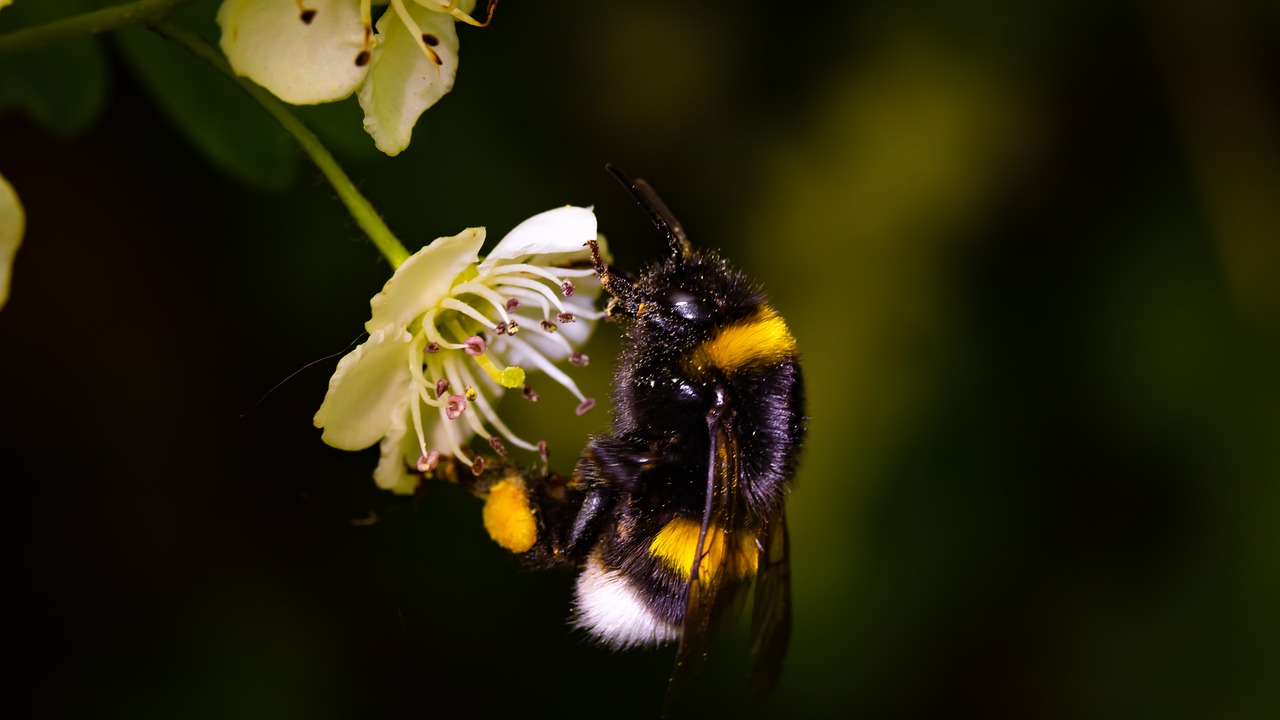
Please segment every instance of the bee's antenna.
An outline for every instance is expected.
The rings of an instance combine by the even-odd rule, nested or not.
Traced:
[[[672,250],[677,264],[682,263],[683,259],[692,253],[692,247],[681,225],[666,205],[647,182],[642,179],[633,180],[612,164],[606,164],[606,169],[626,188],[633,198],[648,214],[655,227],[664,234]]]

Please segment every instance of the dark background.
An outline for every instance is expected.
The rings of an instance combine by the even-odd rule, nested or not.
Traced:
[[[1266,718],[1280,711],[1280,9],[1272,2],[1026,3],[503,2],[489,29],[462,28],[457,88],[419,121],[410,150],[394,159],[375,153],[353,102],[305,113],[409,249],[476,224],[498,237],[526,216],[566,203],[594,205],[619,265],[635,267],[663,252],[661,241],[602,166],[609,161],[652,181],[698,243],[721,248],[766,285],[798,338],[812,395],[810,435],[790,506],[796,630],[783,682],[765,705],[747,702],[744,636],[726,636],[678,714],[761,717]],[[15,185],[29,216],[8,305],[0,312],[0,470],[7,496],[9,655],[23,669],[10,681],[48,712],[105,717],[380,717],[461,716],[656,717],[673,653],[599,651],[567,628],[572,577],[524,572],[484,535],[478,501],[445,484],[405,503],[372,487],[375,454],[328,449],[310,424],[338,354],[356,337],[389,270],[289,139],[248,130],[221,139],[250,160],[212,156],[158,97],[138,39],[100,38],[101,98],[77,128],[12,108],[0,116],[0,171]],[[567,394],[545,391],[533,417],[513,402],[514,426],[547,428],[557,469],[568,470],[586,435],[606,427],[606,407],[579,419]],[[617,331],[601,328],[579,383],[604,399]],[[215,3],[203,2],[185,21],[208,31]]]

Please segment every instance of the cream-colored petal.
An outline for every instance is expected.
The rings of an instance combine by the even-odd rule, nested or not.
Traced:
[[[420,115],[452,88],[458,65],[458,40],[453,18],[446,14],[426,9],[410,2],[405,10],[423,34],[436,40],[436,44],[430,46],[431,54],[426,53],[400,17],[395,0],[377,23],[378,39],[367,80],[360,88],[358,97],[365,114],[364,127],[373,138],[378,149],[392,157],[408,147],[413,129]]]
[[[370,334],[369,338],[340,361],[331,379],[324,401],[314,417],[314,425],[324,429],[322,439],[331,446],[346,450],[359,450],[370,446],[385,436],[396,417],[396,411],[411,394],[411,380],[406,361],[411,336],[401,326],[388,326]]]
[[[367,332],[388,325],[404,327],[446,297],[455,279],[467,266],[476,262],[485,237],[485,228],[469,228],[455,236],[438,238],[417,252],[401,264],[379,293],[371,299],[372,318],[366,324]]]
[[[415,491],[420,481],[420,477],[414,468],[417,459],[421,454],[416,433],[413,429],[408,412],[408,405],[411,396],[405,395],[405,401],[393,412],[393,419],[380,446],[380,458],[373,476],[377,485],[381,488],[400,494],[408,495]]]
[[[518,262],[532,255],[538,255],[536,262],[541,265],[565,265],[574,260],[589,257],[589,249],[584,247],[587,241],[597,239],[597,220],[591,208],[565,206],[538,214],[520,223],[503,238],[488,255],[479,268],[482,275],[501,261]]]
[[[22,239],[25,227],[25,217],[23,209],[13,188],[4,177],[0,174],[0,309],[4,306],[8,299],[12,268],[15,256]]]
[[[225,0],[218,12],[217,21],[222,30],[221,48],[237,73],[248,77],[286,102],[297,104],[313,104],[338,100],[351,95],[364,79],[369,69],[369,57],[360,65],[357,60],[365,49],[365,32],[359,9],[360,0],[306,0],[303,6],[310,14],[311,22],[304,22],[297,0]]]

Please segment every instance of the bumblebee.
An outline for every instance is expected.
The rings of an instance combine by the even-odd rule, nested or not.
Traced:
[[[790,635],[790,573],[785,501],[792,484],[805,431],[804,383],[794,337],[757,284],[714,251],[693,248],[679,223],[648,184],[608,166],[668,241],[671,254],[632,277],[608,267],[594,242],[589,243],[597,276],[610,299],[606,314],[625,330],[612,388],[613,419],[608,433],[591,437],[570,477],[522,473],[506,465],[469,482],[485,499],[484,524],[495,541],[539,567],[572,567],[578,571],[572,622],[601,643],[615,649],[679,643],[667,703],[704,661],[711,638],[721,621],[735,616],[753,584],[751,690],[763,696],[777,680]]]

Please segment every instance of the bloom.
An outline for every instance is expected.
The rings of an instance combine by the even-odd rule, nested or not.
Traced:
[[[12,264],[23,236],[25,221],[23,209],[14,190],[4,177],[0,174],[0,309],[6,304],[8,298]],[[4,0],[0,0],[1,7]]]
[[[485,228],[470,228],[455,236],[439,238],[403,262],[371,302],[372,318],[364,325],[370,337],[339,362],[314,422],[326,443],[344,450],[361,450],[381,440],[381,456],[373,477],[380,487],[409,494],[441,454],[451,454],[467,464],[474,462],[463,447],[474,434],[486,439],[498,453],[506,453],[502,440],[532,452],[540,447],[514,434],[495,413],[492,405],[506,388],[524,387],[525,368],[542,371],[578,397],[582,411],[594,404],[554,362],[574,357],[601,313],[591,307],[599,290],[584,242],[598,238],[596,219],[591,209],[567,206],[536,215],[514,228],[482,262],[477,256],[485,237]]]
[[[393,156],[407,148],[416,119],[452,88],[458,63],[458,42],[454,19],[481,26],[469,14],[476,0],[224,0],[216,17],[222,30],[221,47],[233,69],[291,104],[312,104],[341,100],[359,89],[359,102],[365,113],[364,126],[382,152]],[[390,5],[373,27],[371,4]]]

